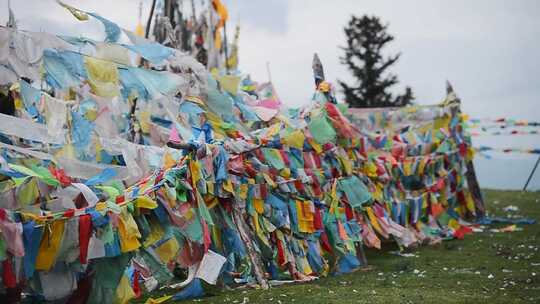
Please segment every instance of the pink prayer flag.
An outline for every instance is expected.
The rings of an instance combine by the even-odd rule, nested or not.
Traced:
[[[173,125],[171,129],[171,131],[169,137],[169,141],[172,142],[178,143],[181,142],[181,139],[178,133],[176,126]]]
[[[269,99],[264,99],[259,101],[257,105],[258,106],[270,109],[279,109],[279,108],[281,104],[279,100],[275,98],[271,98]]]

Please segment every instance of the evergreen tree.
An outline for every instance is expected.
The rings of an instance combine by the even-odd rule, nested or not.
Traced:
[[[398,83],[397,75],[386,73],[388,68],[392,66],[399,58],[400,54],[387,57],[383,57],[382,50],[388,43],[394,40],[394,37],[387,32],[388,25],[383,25],[378,17],[365,15],[359,18],[353,15],[344,31],[347,39],[347,46],[342,48],[345,52],[344,56],[340,57],[341,63],[346,65],[356,79],[354,85],[349,85],[341,81],[339,83],[343,90],[346,102],[352,107],[387,107],[402,106],[410,104],[414,97],[411,87],[406,87],[405,91],[402,95],[394,96],[388,89]]]

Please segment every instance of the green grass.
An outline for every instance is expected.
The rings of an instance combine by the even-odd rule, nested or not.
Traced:
[[[484,232],[467,235],[464,240],[448,241],[436,246],[424,246],[412,251],[417,257],[401,257],[390,254],[396,248],[391,244],[386,244],[382,250],[367,250],[368,260],[373,269],[369,271],[359,271],[345,275],[323,278],[312,283],[286,285],[273,288],[267,291],[252,289],[211,291],[213,295],[201,299],[186,301],[201,303],[337,303],[479,303],[540,303],[540,224],[518,226],[524,230],[508,233],[489,233],[489,228],[501,227],[506,225],[487,227]],[[510,214],[502,210],[506,205],[517,205],[520,210],[512,214],[540,219],[540,192],[525,193],[510,191],[499,191],[485,190],[484,195],[489,214],[503,216]]]

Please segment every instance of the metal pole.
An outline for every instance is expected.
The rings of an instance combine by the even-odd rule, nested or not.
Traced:
[[[527,180],[525,185],[524,186],[522,191],[526,191],[526,189],[528,186],[528,185],[532,178],[540,162],[540,155],[538,159],[536,162],[534,167]]]

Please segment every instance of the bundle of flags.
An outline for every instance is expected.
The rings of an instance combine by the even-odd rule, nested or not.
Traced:
[[[180,291],[155,301],[180,300],[203,295],[202,281],[213,285],[219,280],[228,285],[246,284],[266,285],[269,278],[305,281],[316,277],[350,272],[363,265],[362,246],[381,248],[381,239],[394,239],[402,248],[436,242],[470,233],[468,221],[480,216],[468,189],[464,168],[474,155],[458,103],[384,110],[364,115],[319,98],[299,109],[288,109],[278,98],[272,83],[257,84],[243,74],[208,73],[203,66],[178,51],[141,38],[98,15],[64,5],[80,20],[95,18],[105,25],[105,41],[0,28],[0,45],[15,46],[0,49],[2,68],[7,71],[0,84],[9,87],[6,100],[14,104],[14,110],[0,115],[0,260],[4,288],[25,291],[36,300],[63,300],[93,303],[125,302],[173,282],[176,267],[188,271],[187,280],[172,285]],[[130,44],[118,43],[120,34],[132,39]],[[180,151],[167,147],[172,144],[187,147]],[[220,1],[213,1],[218,12]]]

